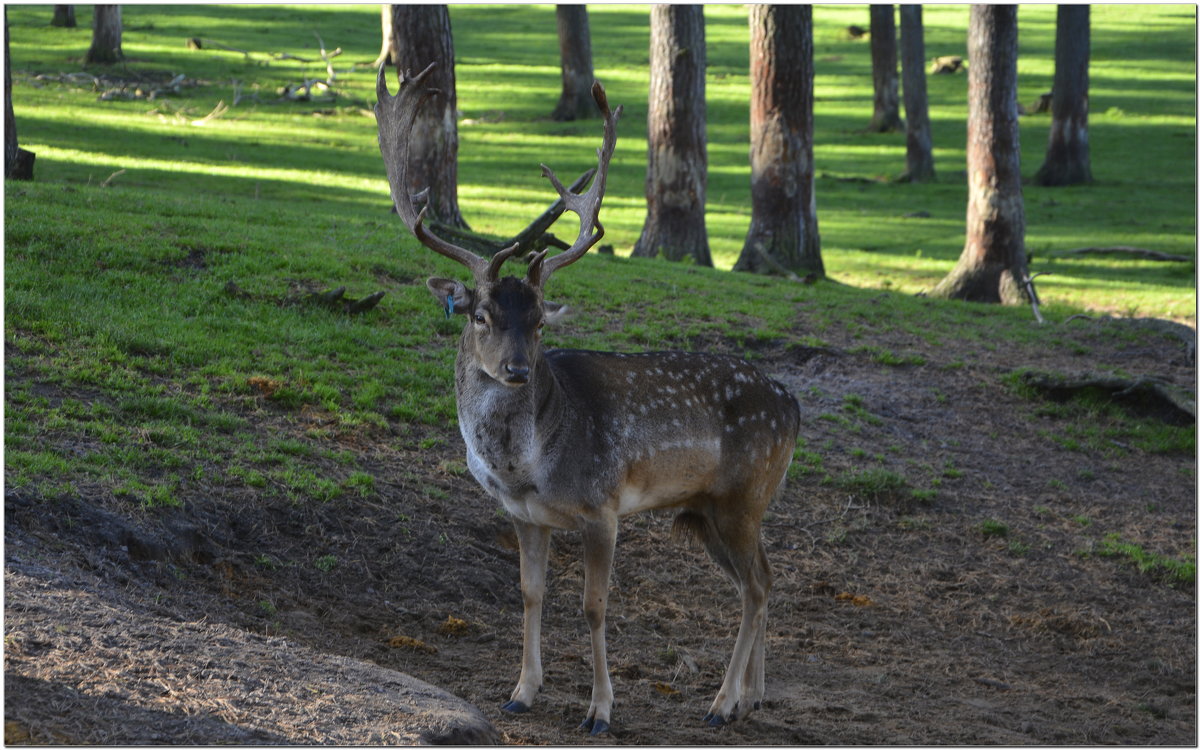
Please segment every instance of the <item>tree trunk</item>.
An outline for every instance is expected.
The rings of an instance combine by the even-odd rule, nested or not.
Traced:
[[[813,155],[813,58],[811,5],[756,5],[750,5],[750,71],[751,82],[750,139],[752,219],[746,240],[734,270],[756,272],[788,271],[824,277],[815,205]]]
[[[15,179],[32,180],[35,153],[19,148],[12,101],[12,85],[9,40],[9,29],[6,6],[4,10],[4,33],[5,91],[4,95],[5,103],[5,179]]]
[[[551,116],[555,121],[569,121],[593,117],[600,114],[591,95],[591,88],[594,81],[593,65],[587,9],[585,5],[556,5],[556,15],[561,57],[562,91],[559,101]]]
[[[383,4],[381,8],[381,26],[382,34],[381,51],[372,66],[376,68],[386,65],[396,66],[398,58],[396,48],[396,36],[393,21],[393,5]],[[414,69],[414,73],[420,72]]]
[[[968,36],[969,70],[967,156],[968,199],[965,247],[954,269],[931,291],[930,296],[1019,305],[1032,301],[1026,282],[1028,274],[1024,242],[1025,221],[1021,183],[1017,99],[1017,5],[971,5]]]
[[[646,185],[647,217],[642,233],[633,250],[633,256],[657,257],[660,253],[672,261],[691,256],[698,265],[712,266],[705,224],[705,208],[707,165],[706,143],[705,68],[706,54],[704,32],[703,5],[652,5],[650,47],[650,83],[648,121],[648,161]]]
[[[428,187],[429,215],[444,224],[467,228],[458,204],[457,191],[457,108],[453,45],[449,13],[446,5],[390,5],[390,11],[394,37],[393,47],[398,55],[397,65],[402,72],[418,73],[435,61],[437,66],[427,79],[428,85],[439,90],[440,95],[430,98],[419,111],[410,136],[418,143],[409,151],[416,157],[409,167],[410,187],[413,195]]]
[[[74,9],[74,5],[55,5],[53,18],[50,24],[55,27],[76,28],[77,26]]]
[[[903,179],[915,182],[931,181],[935,179],[930,122],[928,111],[922,14],[922,5],[900,5],[899,9],[901,25],[901,49],[904,105],[907,122],[906,135],[906,171]]]
[[[1052,95],[1052,120],[1045,162],[1035,175],[1034,183],[1045,186],[1059,186],[1092,182],[1088,134],[1089,82],[1088,72],[1090,40],[1089,5],[1059,5],[1057,11],[1055,59],[1055,75]]]
[[[899,82],[897,74],[897,54],[894,12],[894,6],[888,5],[870,5],[870,41],[874,87],[874,113],[867,130],[874,132],[889,132],[901,129],[904,125],[899,113]]]
[[[121,47],[122,25],[121,5],[95,5],[93,16],[93,34],[91,46],[85,56],[84,64],[113,64],[124,59]]]

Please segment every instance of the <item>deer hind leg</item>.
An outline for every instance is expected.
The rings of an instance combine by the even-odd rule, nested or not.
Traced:
[[[617,524],[615,516],[587,523],[582,530],[582,538],[585,574],[583,601],[584,614],[590,630],[593,662],[593,682],[591,702],[586,716],[580,727],[594,735],[607,732],[610,728],[613,691],[607,665],[605,629],[605,618],[612,564],[616,539]]]
[[[771,569],[760,540],[758,546],[758,557],[756,563],[764,591],[762,607],[762,615],[758,622],[758,628],[755,635],[751,657],[746,676],[744,691],[751,711],[761,708],[765,693],[765,651],[767,612],[767,599],[771,585]]]
[[[503,710],[514,713],[522,713],[529,710],[542,684],[542,668],[540,650],[541,618],[551,530],[513,519],[520,550],[520,581],[524,607],[522,664],[519,678],[508,702],[501,706]]]
[[[703,539],[710,555],[732,580],[739,592],[742,604],[742,615],[734,648],[722,685],[703,720],[712,726],[721,726],[760,707],[765,687],[765,633],[768,595],[771,585],[770,567],[759,539],[759,524],[744,517],[740,519],[717,519],[706,527]]]

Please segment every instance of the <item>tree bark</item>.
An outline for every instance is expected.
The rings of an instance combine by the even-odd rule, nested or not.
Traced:
[[[706,59],[703,5],[652,5],[650,49],[650,86],[648,120],[647,217],[642,233],[633,250],[634,256],[655,257],[661,254],[671,261],[691,256],[697,265],[712,266],[705,224],[707,161],[706,147],[705,66]]]
[[[381,51],[372,66],[377,68],[386,65],[396,66],[398,59],[398,54],[396,50],[396,36],[393,21],[393,5],[383,4],[381,8],[381,28],[382,34]],[[420,72],[414,69],[413,73]]]
[[[1034,177],[1034,183],[1044,186],[1059,186],[1092,182],[1088,133],[1089,83],[1088,71],[1090,42],[1089,5],[1059,5],[1057,11],[1055,59],[1055,74],[1051,107],[1052,119],[1045,161]]]
[[[933,181],[936,177],[934,167],[926,81],[922,12],[922,5],[900,5],[901,37],[900,41],[902,65],[904,106],[907,123],[906,132],[906,171],[903,179],[915,182]]]
[[[905,127],[899,113],[899,82],[897,74],[897,48],[893,5],[874,5],[870,6],[870,41],[874,89],[874,113],[867,130],[873,132],[890,132]]]
[[[34,152],[19,148],[12,99],[11,58],[9,40],[9,29],[6,6],[4,10],[4,56],[5,68],[4,72],[5,98],[5,179],[33,180]]]
[[[556,5],[556,16],[561,58],[562,90],[559,100],[551,116],[555,121],[569,121],[593,117],[600,114],[591,95],[591,88],[594,81],[593,63],[587,10],[585,5]]]
[[[85,56],[84,64],[113,64],[124,59],[121,47],[122,27],[122,13],[120,5],[95,5],[93,17],[93,33],[91,46]]]
[[[76,28],[77,26],[74,9],[74,5],[55,5],[53,18],[50,24],[55,27]]]
[[[1035,299],[1030,292],[1024,242],[1025,220],[1021,182],[1017,98],[1017,5],[971,5],[968,38],[969,68],[967,156],[968,199],[965,247],[954,269],[932,291],[930,296],[1009,304],[1029,303]]]
[[[425,103],[418,113],[411,135],[416,143],[410,151],[416,157],[409,167],[411,193],[415,194],[428,188],[429,215],[444,224],[468,229],[459,207],[457,192],[457,109],[453,43],[449,14],[446,5],[390,5],[390,11],[394,37],[393,48],[398,55],[397,64],[402,72],[418,73],[436,61],[437,66],[426,80],[431,88],[436,88],[441,92]]]
[[[749,231],[734,270],[766,273],[782,270],[824,277],[815,204],[813,156],[813,58],[811,5],[754,5],[750,6],[750,74],[751,78],[750,147],[752,216]]]

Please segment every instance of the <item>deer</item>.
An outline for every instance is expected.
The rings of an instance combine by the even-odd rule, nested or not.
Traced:
[[[543,683],[540,643],[542,609],[552,530],[573,530],[580,534],[584,568],[583,613],[590,632],[593,678],[590,704],[580,729],[596,736],[610,731],[614,694],[607,664],[605,622],[619,518],[650,509],[676,510],[671,535],[700,542],[741,595],[741,619],[723,683],[702,721],[716,728],[761,709],[765,688],[765,638],[771,569],[759,534],[764,512],[784,484],[800,426],[799,404],[784,386],[739,357],[711,353],[669,352],[627,353],[544,348],[543,326],[562,317],[565,307],[545,299],[546,284],[553,274],[578,261],[605,234],[599,216],[622,107],[611,110],[603,86],[596,81],[591,92],[603,117],[603,139],[590,188],[577,193],[566,189],[548,166],[541,170],[581,225],[571,247],[550,257],[548,249],[530,253],[524,277],[499,275],[502,264],[520,250],[516,243],[488,259],[434,235],[424,224],[427,208],[409,183],[409,132],[419,105],[439,92],[423,83],[433,64],[417,75],[398,71],[399,92],[390,94],[383,66],[378,73],[376,114],[380,146],[396,211],[421,245],[470,269],[473,287],[455,279],[430,277],[427,287],[447,315],[465,315],[454,367],[457,414],[471,475],[510,515],[519,547],[520,588],[523,604],[522,658],[518,680],[502,710],[516,714],[529,712]]]

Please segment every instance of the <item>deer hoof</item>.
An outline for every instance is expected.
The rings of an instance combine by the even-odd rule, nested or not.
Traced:
[[[590,735],[594,736],[609,732],[610,726],[607,721],[594,719],[589,717],[582,723],[579,728],[586,731],[589,731]]]
[[[514,700],[511,700],[501,707],[503,711],[516,714],[528,712],[530,710],[530,706],[522,702]]]
[[[723,726],[733,720],[732,716],[728,719],[716,714],[709,713],[704,716],[703,720],[709,727],[718,727]]]

